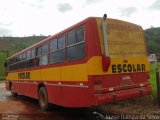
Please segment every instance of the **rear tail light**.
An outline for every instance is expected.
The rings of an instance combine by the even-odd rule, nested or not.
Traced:
[[[102,55],[102,67],[104,72],[107,72],[109,68],[111,61],[109,56]]]

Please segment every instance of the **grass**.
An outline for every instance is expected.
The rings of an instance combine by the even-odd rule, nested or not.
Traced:
[[[159,67],[160,67],[160,65],[153,64],[151,65],[150,66],[150,79],[152,87],[152,95],[154,98],[157,94],[157,89],[156,76],[156,68]]]

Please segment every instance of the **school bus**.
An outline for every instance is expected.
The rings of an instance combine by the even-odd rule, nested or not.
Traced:
[[[149,63],[148,63],[146,46],[142,27],[138,25],[124,21],[115,19],[107,18],[106,14],[102,17],[90,17],[62,31],[39,42],[7,58],[6,63],[6,89],[11,91],[12,95],[16,95],[18,94],[28,96],[39,100],[40,107],[46,111],[49,107],[50,103],[66,107],[85,107],[96,106],[119,101],[151,94],[151,89],[149,71]]]

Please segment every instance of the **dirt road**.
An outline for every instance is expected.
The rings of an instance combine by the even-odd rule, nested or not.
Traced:
[[[49,111],[46,112],[41,110],[39,106],[38,102],[39,101],[34,99],[20,95],[16,97],[12,97],[10,93],[11,92],[6,91],[5,88],[5,83],[0,83],[0,120],[51,120],[106,120],[110,119],[110,120],[119,118],[119,117],[125,120],[136,119],[136,120],[141,119],[141,120],[146,119],[152,120],[152,119],[156,120],[160,120],[160,107],[159,107],[151,100],[151,96],[143,97],[116,103],[114,104],[110,104],[95,108],[72,109],[60,107],[53,108]],[[99,113],[103,113],[103,117],[99,117],[102,115],[98,115],[97,112]]]
[[[0,82],[0,88],[5,88],[5,82]]]
[[[53,108],[49,111],[46,112],[41,110],[40,108],[37,100],[27,97],[19,95],[16,97],[11,96],[10,92],[6,91],[5,88],[5,83],[0,83],[0,120],[22,120],[61,120],[97,120],[95,117],[95,115],[93,113],[95,109],[90,109],[86,108],[80,109],[72,109],[60,107]]]

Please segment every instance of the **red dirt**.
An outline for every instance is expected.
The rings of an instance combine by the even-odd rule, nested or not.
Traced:
[[[23,96],[12,97],[9,91],[8,93],[5,89],[5,83],[0,83],[0,115],[0,119],[7,114],[13,114],[18,115],[19,120],[39,120],[40,117],[43,120],[47,119],[66,120],[88,120],[89,117],[89,120],[94,120],[93,116],[91,115],[95,109],[74,109],[65,108],[59,107],[47,112],[41,110],[39,107],[38,101],[34,99]],[[143,118],[147,119],[151,119],[159,120],[160,118],[160,108],[156,104],[156,100],[155,100],[150,96],[146,96],[141,98],[137,98],[130,100],[124,101],[113,104],[109,104],[98,107],[96,109],[97,110],[103,111],[103,114],[106,115],[110,114],[117,115],[144,115]],[[158,118],[154,118],[156,114],[157,116],[158,114]]]
[[[1,83],[0,84],[0,88],[5,88],[5,83],[3,82]]]

